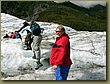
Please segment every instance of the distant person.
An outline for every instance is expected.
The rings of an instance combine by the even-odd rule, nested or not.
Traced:
[[[32,40],[33,42],[32,34],[29,30],[25,30],[27,31],[27,35],[25,39],[25,44],[27,47],[26,51],[27,50],[32,50],[31,46]]]
[[[41,51],[40,51],[40,45],[42,40],[41,29],[38,23],[38,24],[35,21],[34,19],[36,18],[32,17],[31,22],[29,25],[27,25],[27,27],[23,28],[20,29],[20,32],[22,29],[25,29],[23,30],[24,31],[24,30],[29,30],[31,32],[32,35],[32,44],[31,46],[34,56],[31,58],[36,59],[36,63],[37,63],[37,65],[35,69],[39,69],[40,67],[44,65],[40,62],[40,59],[41,59]],[[27,23],[27,20],[26,23]],[[25,36],[28,37],[28,36]],[[28,28],[27,27],[28,27]],[[43,30],[43,29],[42,30]],[[26,39],[25,39],[26,40]],[[30,42],[31,43],[31,42]]]
[[[61,25],[59,25],[56,29],[56,35],[59,37],[57,37],[54,45],[51,52],[50,59],[50,63],[52,66],[52,67],[55,71],[56,80],[67,80],[68,75],[70,67],[72,63],[72,62],[70,58],[70,45],[69,38],[68,34],[65,33],[65,28]]]
[[[16,39],[21,39],[22,41],[22,38],[19,32],[17,31],[15,31],[16,35]]]
[[[11,32],[11,35],[8,37],[15,39],[16,37],[16,33],[15,32]]]
[[[31,50],[32,37],[31,39],[32,36],[30,26],[28,22],[27,21],[23,22],[24,25],[17,31],[20,32],[20,30],[22,34],[25,30],[27,33],[24,43],[26,46],[26,50]]]

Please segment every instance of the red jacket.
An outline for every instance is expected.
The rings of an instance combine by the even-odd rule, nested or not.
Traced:
[[[73,63],[72,62],[70,58],[70,47],[69,36],[66,34],[62,35],[62,36],[57,38],[55,44],[52,49],[50,57],[50,63],[53,67],[53,65],[57,65],[58,67],[58,65],[69,66]]]
[[[11,38],[16,38],[16,34],[14,33],[9,36]]]

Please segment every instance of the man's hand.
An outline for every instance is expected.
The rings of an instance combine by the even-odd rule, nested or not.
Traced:
[[[52,67],[54,70],[57,69],[57,65],[53,65]]]

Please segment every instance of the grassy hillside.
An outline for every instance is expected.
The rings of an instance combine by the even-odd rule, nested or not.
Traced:
[[[40,13],[40,17],[39,17],[38,21],[42,21],[53,22],[61,24],[72,27],[73,28],[77,30],[81,30],[96,31],[104,31],[106,28],[106,23],[105,25],[103,20],[100,20],[93,17],[87,15],[81,12],[74,9],[63,6],[59,6],[55,7],[52,7],[48,8],[44,11]]]
[[[83,11],[79,10],[80,9],[84,9],[77,6],[74,6],[78,8],[77,9],[72,6],[72,4],[68,6],[69,5],[64,5],[56,3],[52,1],[33,1],[35,2],[30,1],[24,2],[26,1],[2,1],[1,4],[1,12],[4,12],[18,17],[22,19],[33,16],[35,14],[39,12],[39,16],[38,21],[54,22],[55,23],[62,24],[66,26],[68,26],[80,31],[84,30],[85,32],[85,30],[90,31],[106,31],[107,27],[107,22],[106,17],[102,19],[98,18],[96,18],[97,15],[97,17],[101,15],[101,14],[105,14],[106,16],[105,8],[100,10],[103,13],[99,14],[101,13],[96,14],[93,12],[90,13],[91,15],[88,14]],[[85,7],[84,10],[86,10]],[[93,8],[92,9],[93,11]],[[95,17],[94,15],[95,14]]]
[[[66,1],[58,4],[69,7],[77,10],[82,12],[91,16],[99,19],[106,20],[107,16],[107,6],[103,6],[99,4],[96,5],[89,8],[81,7],[78,6],[73,3],[71,3],[70,1]]]

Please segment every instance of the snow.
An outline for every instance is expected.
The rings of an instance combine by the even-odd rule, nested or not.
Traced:
[[[33,54],[31,50],[23,50],[23,47],[22,47],[24,39],[23,40],[17,39],[3,39],[3,37],[6,33],[11,34],[9,33],[18,30],[23,24],[24,20],[18,18],[10,15],[9,14],[1,13],[1,66],[2,80],[55,80],[55,77],[54,72],[49,64],[49,59],[51,50],[51,46],[50,44],[55,42],[56,35],[55,34],[55,30],[58,25],[59,24],[44,22],[37,22],[44,30],[42,34],[43,38],[42,42],[41,43],[41,57],[42,55],[41,62],[43,63],[43,67],[37,70],[35,70],[36,66],[36,60],[34,59],[32,59]],[[71,28],[71,27],[63,26],[66,28],[66,32],[70,37],[71,54],[70,55],[73,63],[70,70],[68,78],[68,80],[106,80],[106,32],[95,32],[81,31],[77,31]],[[21,33],[22,37],[25,38],[26,32],[25,33]]]

